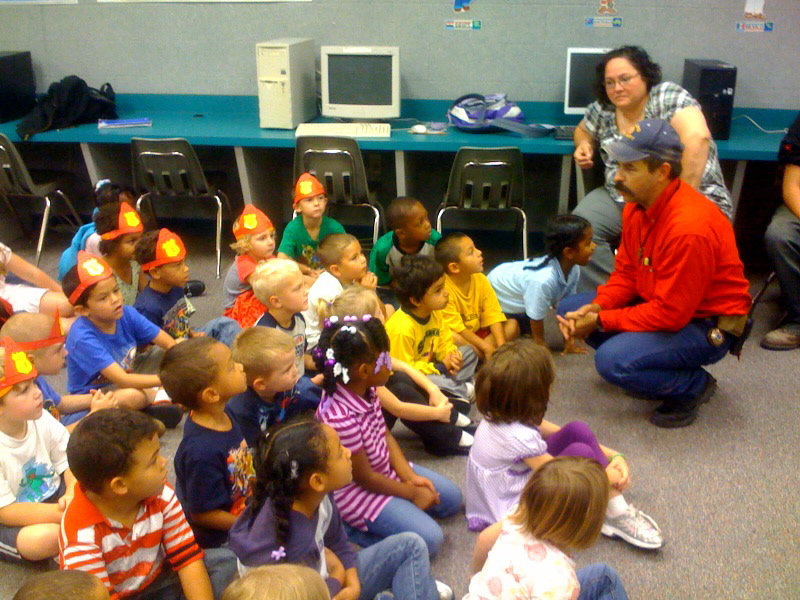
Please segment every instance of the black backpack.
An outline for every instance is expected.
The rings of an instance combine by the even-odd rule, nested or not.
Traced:
[[[117,119],[115,93],[110,83],[105,83],[100,89],[90,88],[82,78],[71,74],[60,81],[51,84],[46,95],[40,98],[33,110],[18,123],[16,130],[22,140],[27,140],[34,134],[54,129],[60,129],[79,124],[95,122],[99,119]]]

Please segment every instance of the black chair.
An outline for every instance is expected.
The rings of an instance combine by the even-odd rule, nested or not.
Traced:
[[[69,210],[69,214],[61,215],[69,224],[77,228],[81,225],[82,221],[72,203],[62,189],[66,178],[49,171],[38,172],[36,182],[23,161],[17,149],[7,136],[0,134],[0,193],[10,210],[17,218],[27,236],[28,231],[11,198],[40,198],[44,200],[44,205],[36,252],[35,264],[38,266],[50,217],[52,202],[54,196],[61,198]]]
[[[523,258],[528,258],[527,217],[522,207],[524,200],[524,178],[522,152],[516,147],[487,148],[461,147],[456,155],[451,170],[445,200],[441,205],[437,215],[437,229],[441,234],[444,214],[450,210],[469,211],[492,211],[513,212],[520,216],[522,224],[522,240]]]
[[[332,216],[344,212],[348,209],[357,208],[371,211],[374,218],[373,223],[372,246],[377,240],[383,220],[381,206],[370,198],[363,160],[357,141],[349,138],[318,136],[300,136],[296,141],[294,160],[294,181],[304,172],[309,172],[317,178],[326,190],[329,211]]]
[[[221,236],[223,201],[230,214],[230,203],[227,197],[221,190],[212,188],[209,184],[194,150],[187,140],[180,138],[150,139],[139,138],[131,138],[131,145],[134,188],[140,195],[135,206],[139,211],[142,201],[147,198],[154,217],[153,198],[191,197],[203,200],[213,200],[216,204],[216,277],[220,278],[221,244]]]

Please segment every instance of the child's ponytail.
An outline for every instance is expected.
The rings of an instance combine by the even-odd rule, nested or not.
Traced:
[[[557,215],[549,221],[544,235],[545,249],[545,255],[532,258],[532,265],[524,267],[527,270],[539,270],[551,261],[560,259],[565,249],[576,246],[591,223],[584,218],[573,214]]]

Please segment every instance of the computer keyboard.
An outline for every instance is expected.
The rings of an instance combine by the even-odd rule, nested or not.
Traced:
[[[572,141],[574,132],[577,126],[567,125],[559,125],[555,126],[554,133],[554,138],[558,140],[567,140]]]
[[[327,136],[357,138],[389,138],[391,135],[391,127],[389,123],[367,122],[361,123],[304,123],[297,126],[295,137],[306,136]]]

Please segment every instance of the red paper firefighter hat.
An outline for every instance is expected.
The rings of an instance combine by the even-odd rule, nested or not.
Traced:
[[[151,261],[141,265],[141,269],[146,272],[156,267],[171,263],[178,262],[185,259],[186,255],[186,251],[185,246],[180,237],[166,228],[163,228],[159,230],[155,248],[155,258]]]
[[[100,235],[101,239],[106,240],[110,240],[115,239],[123,235],[131,233],[139,233],[144,230],[140,215],[130,205],[125,202],[121,202],[120,205],[118,219],[118,228]]]
[[[77,271],[80,283],[68,298],[69,302],[73,305],[85,290],[90,286],[113,276],[112,270],[103,258],[88,253],[84,251],[79,251],[77,261]]]
[[[311,198],[316,196],[325,194],[325,190],[321,183],[318,180],[318,179],[309,173],[302,173],[298,179],[295,186],[293,202],[293,206],[302,200],[307,198]]]
[[[26,352],[22,349],[9,337],[3,337],[0,341],[0,345],[4,350],[3,362],[4,368],[3,374],[0,378],[0,397],[9,392],[15,384],[35,378],[38,374]]]
[[[29,351],[50,346],[56,344],[65,342],[65,336],[61,324],[60,315],[56,309],[52,326],[48,336],[43,339],[24,342],[17,342],[17,344],[22,350]]]
[[[233,227],[233,233],[237,241],[246,235],[256,235],[274,229],[273,224],[266,214],[252,204],[246,204],[242,213],[235,221]]]

